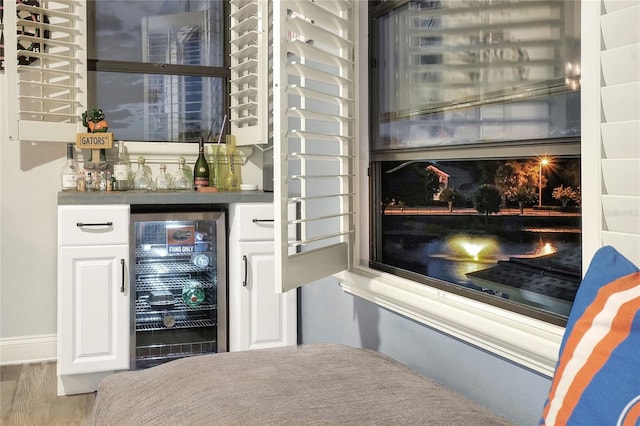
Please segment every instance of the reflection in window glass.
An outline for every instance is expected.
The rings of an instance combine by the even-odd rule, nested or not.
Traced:
[[[580,66],[579,1],[522,1],[518,0],[488,1],[441,0],[437,1],[410,1],[375,18],[373,22],[375,61],[375,115],[379,133],[374,141],[374,149],[396,149],[493,141],[506,141],[569,137],[579,135],[579,89]]]
[[[219,129],[224,115],[223,104],[215,101],[223,97],[225,84],[223,79],[210,77],[128,73],[97,72],[96,77],[102,83],[97,86],[96,98],[100,100],[100,106],[107,114],[110,130],[114,132],[118,139],[127,140],[166,141],[195,141],[202,135],[202,128],[207,129],[213,122],[214,134]],[[127,88],[119,91],[115,88]]]
[[[581,276],[580,164],[579,159],[553,158],[528,158],[507,160],[383,162],[381,171],[382,191],[380,214],[381,240],[378,262],[512,301],[521,303],[565,316],[569,313]]]
[[[212,66],[223,66],[224,46],[223,1],[201,0],[184,1],[180,0],[147,0],[141,1],[119,0],[95,0],[93,4],[95,11],[95,21],[92,29],[95,35],[95,52],[90,56],[99,60],[142,62],[150,62]],[[197,63],[189,62],[189,50],[196,47],[202,49],[201,59]]]
[[[226,107],[228,70],[225,66],[226,51],[225,34],[225,1],[189,1],[173,0],[132,2],[128,1],[99,0],[92,3],[95,19],[93,30],[94,48],[89,57],[96,60],[96,71],[91,74],[93,102],[105,111],[110,127],[118,139],[154,141],[190,141],[213,134],[220,128]]]
[[[521,140],[535,140],[563,138],[580,136],[580,91],[547,97],[441,112],[423,115],[417,115],[380,121],[376,140],[373,148],[377,150],[465,144],[481,142],[507,142]]]

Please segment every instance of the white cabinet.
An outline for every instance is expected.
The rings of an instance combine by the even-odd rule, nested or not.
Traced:
[[[129,205],[101,205],[97,206],[58,206],[58,395],[93,391],[99,380],[107,373],[117,370],[129,369],[129,353],[130,319],[129,256]]]
[[[233,351],[289,345],[297,344],[297,309],[296,291],[279,294],[275,292],[273,204],[230,204],[229,265],[229,349]]]

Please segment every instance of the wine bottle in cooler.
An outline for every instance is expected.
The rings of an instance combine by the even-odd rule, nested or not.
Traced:
[[[194,168],[194,187],[209,187],[209,178],[210,174],[209,167],[208,163],[204,155],[204,140],[201,138],[199,141],[199,154],[196,162]]]
[[[205,297],[205,292],[202,284],[195,280],[190,280],[183,285],[182,294],[182,298],[186,305],[190,307],[197,307],[204,301]]]

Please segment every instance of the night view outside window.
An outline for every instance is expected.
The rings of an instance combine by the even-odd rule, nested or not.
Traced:
[[[115,138],[132,141],[167,141],[182,142],[197,141],[199,137],[215,136],[221,125],[227,106],[229,70],[227,64],[228,54],[226,32],[228,7],[225,0],[149,0],[141,1],[97,0],[90,3],[90,48],[89,52],[90,104],[103,109]]]
[[[580,105],[580,68],[579,1],[479,1],[383,1],[371,6],[372,50],[370,163],[372,235],[370,266],[558,324],[566,320],[581,278]]]

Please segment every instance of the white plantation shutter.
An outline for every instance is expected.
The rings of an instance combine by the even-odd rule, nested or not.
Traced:
[[[230,0],[230,47],[231,65],[230,124],[231,134],[235,135],[237,144],[264,144],[268,142],[268,39],[267,27],[269,2],[265,0]]]
[[[354,233],[355,150],[354,145],[355,122],[354,47],[356,12],[355,2],[344,0],[273,1],[273,95],[274,197],[276,213],[276,291],[287,291],[301,285],[349,268],[351,261],[350,255]],[[299,225],[300,237],[293,241],[288,240],[287,227],[292,224]],[[288,213],[288,203],[296,203],[299,208],[299,217]]]
[[[74,142],[77,131],[82,131],[81,114],[86,108],[86,0],[39,0],[37,7],[9,0],[4,0],[5,67],[8,99],[15,99],[15,103],[10,103],[8,110],[11,115],[8,120],[9,136],[12,140],[65,142]],[[38,58],[27,65],[18,63],[19,57]],[[17,43],[27,46],[32,44],[37,47],[32,50],[17,50]]]
[[[635,263],[640,265],[640,142],[640,50],[640,0],[605,0],[601,2],[586,2],[583,7],[588,7],[590,22],[599,21],[601,31],[595,31],[591,37],[590,50],[582,54],[594,63],[588,69],[594,74],[588,74],[583,61],[583,107],[590,118],[582,122],[590,128],[583,130],[583,138],[593,138],[594,160],[582,175],[596,174],[595,188],[600,188],[599,199],[594,201],[602,215],[599,235],[600,241],[594,242],[592,246],[611,245]],[[599,168],[601,173],[595,173]]]

